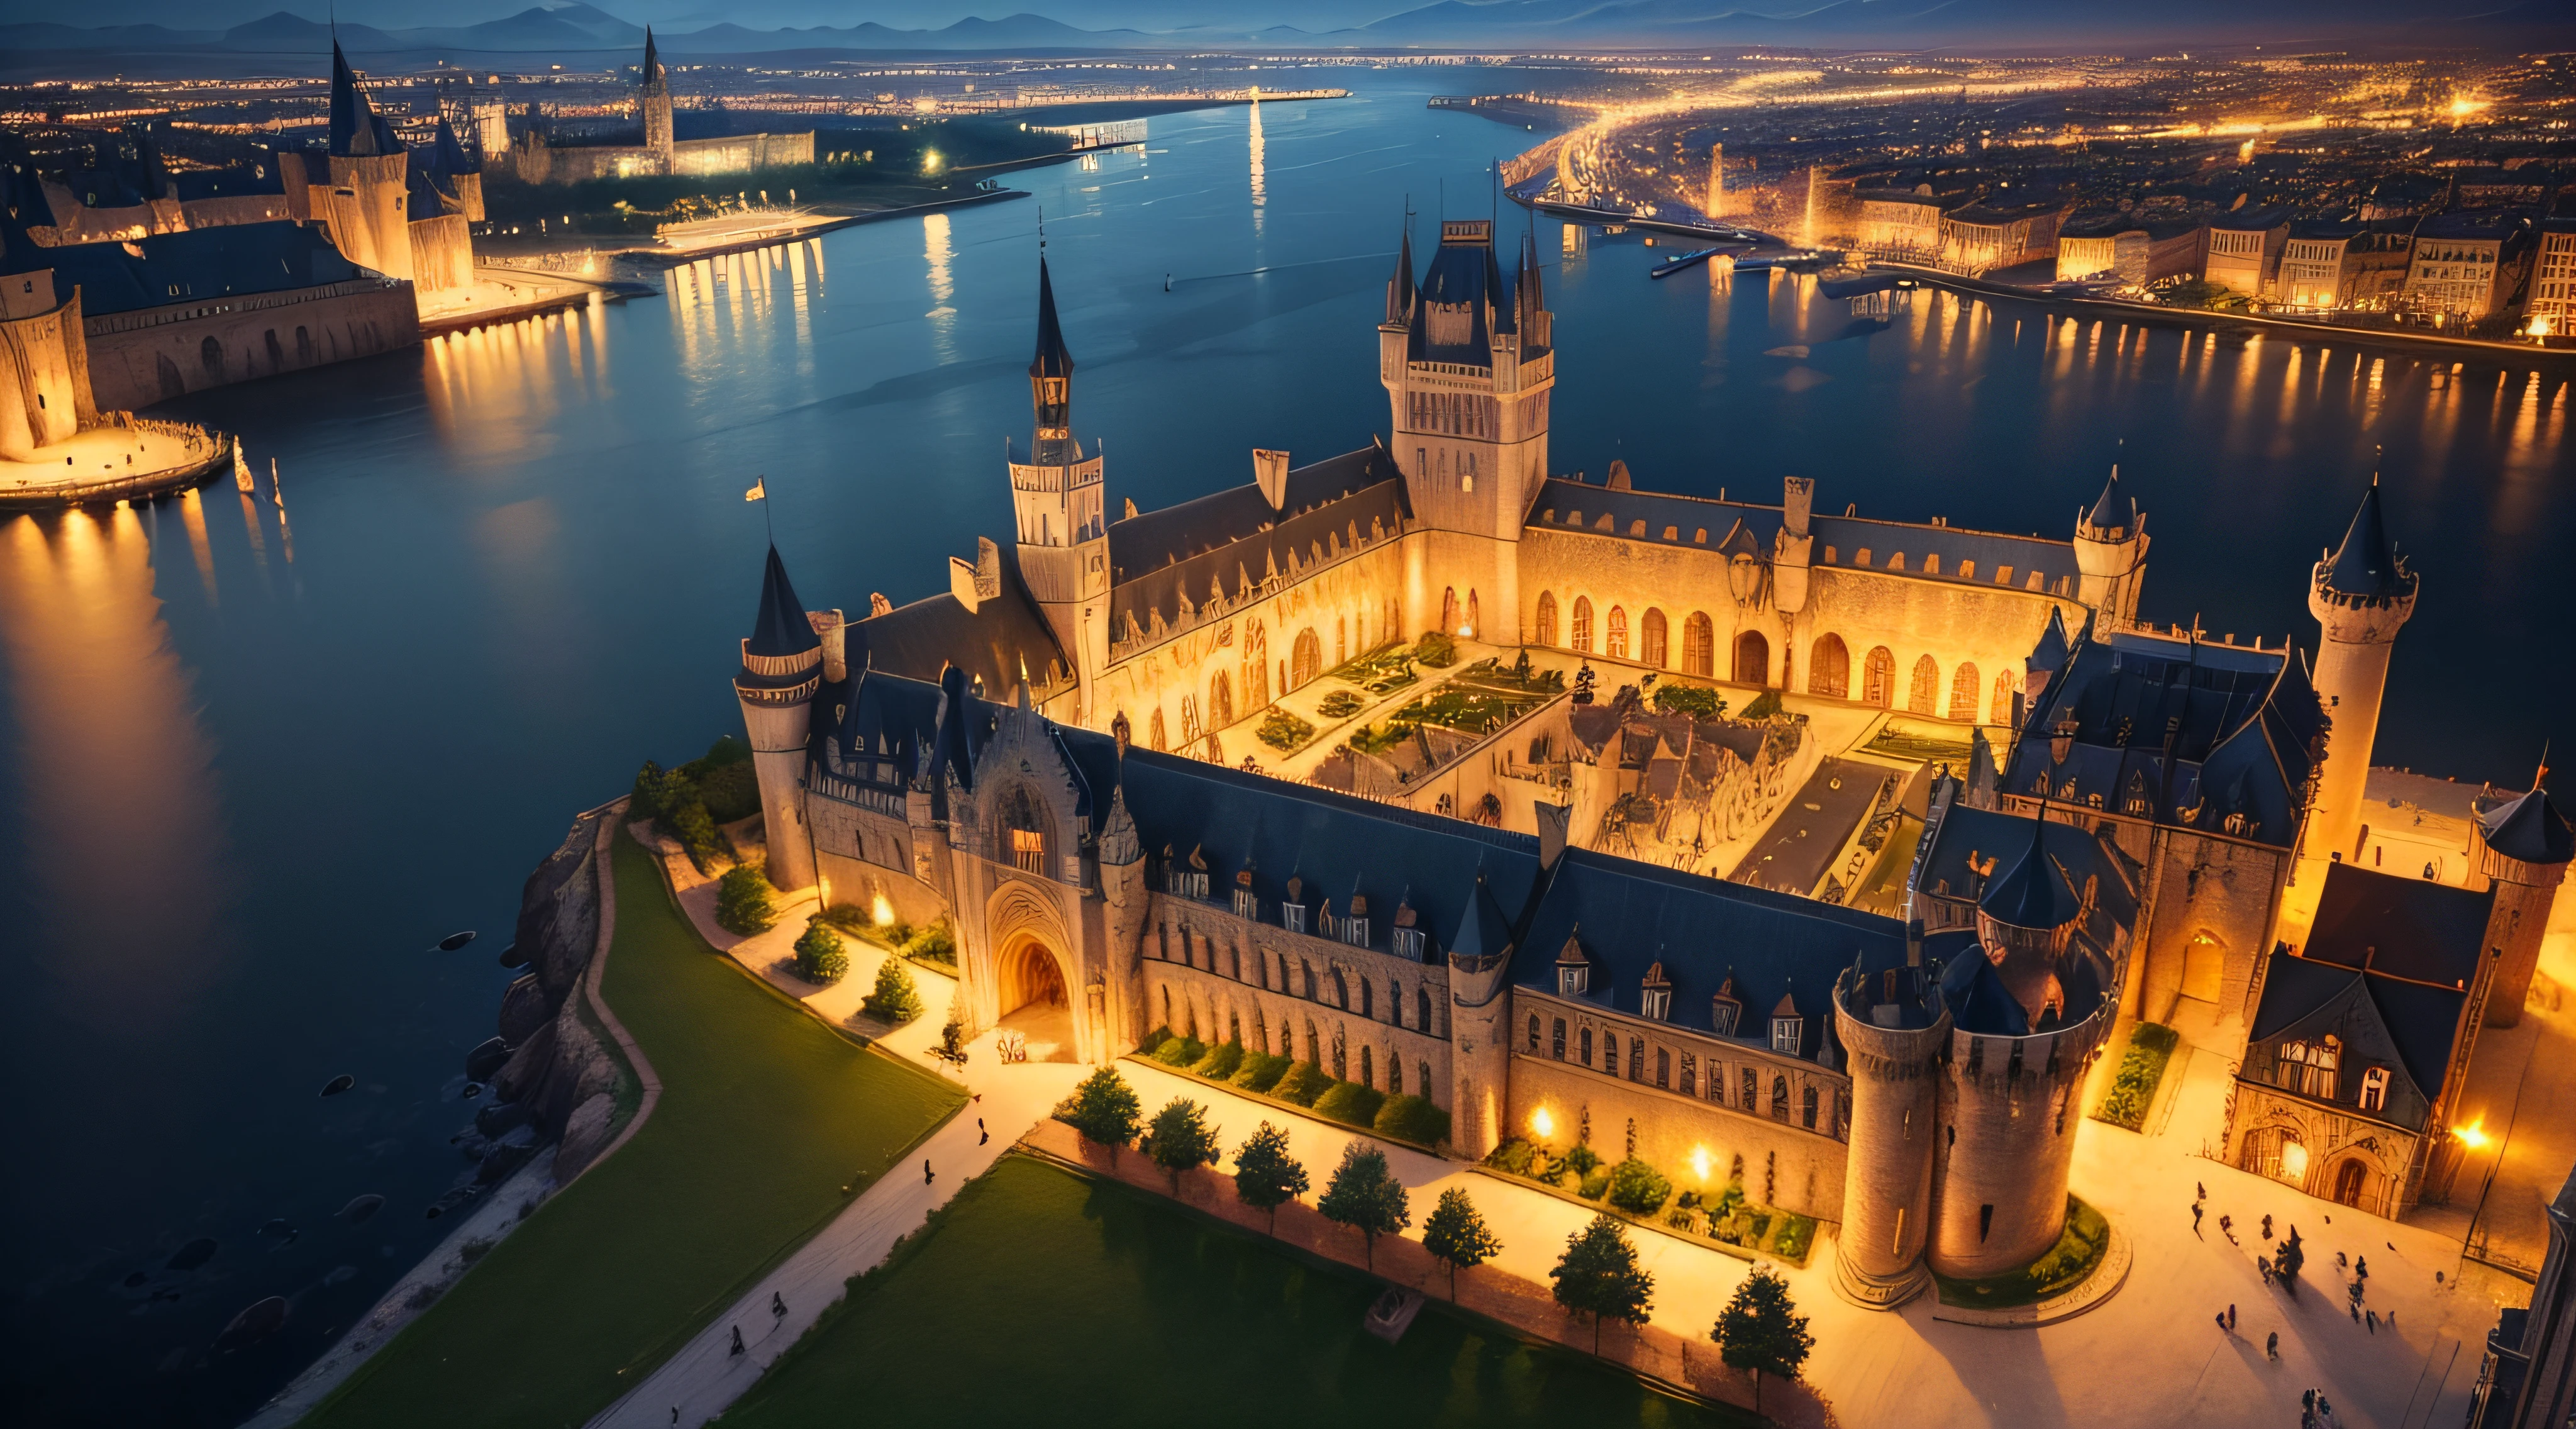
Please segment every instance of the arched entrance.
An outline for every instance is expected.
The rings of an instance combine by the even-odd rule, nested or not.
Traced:
[[[2367,1166],[2358,1158],[2347,1158],[2337,1168],[2333,1189],[2332,1198],[2337,1203],[2356,1208],[2361,1207],[2369,1173]]]
[[[1762,685],[1769,682],[1769,652],[1767,639],[1759,632],[1747,630],[1741,633],[1735,643],[1733,677],[1736,683]]]
[[[1036,937],[1024,935],[1010,942],[997,959],[997,1004],[1000,1012],[999,1025],[1021,1033],[1026,1039],[1030,1061],[1077,1061],[1071,998],[1063,964],[1059,956]]]

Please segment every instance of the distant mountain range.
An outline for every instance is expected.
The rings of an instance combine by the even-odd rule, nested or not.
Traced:
[[[2549,0],[2470,0],[2445,6],[2398,0],[2166,0],[2151,6],[2110,6],[2075,0],[1835,0],[1789,14],[1764,15],[1721,0],[1437,0],[1363,24],[1312,32],[1285,25],[1232,31],[1221,24],[1176,24],[1170,29],[1080,28],[1037,14],[962,19],[940,28],[898,29],[880,23],[757,30],[728,22],[691,30],[656,29],[663,50],[675,54],[745,54],[816,50],[925,51],[1121,50],[1226,45],[1324,49],[1689,47],[1708,44],[1830,48],[2042,47],[2377,42],[2520,47],[2576,45],[2576,8]],[[584,2],[536,7],[475,25],[392,29],[344,23],[336,35],[352,54],[420,52],[581,54],[640,48],[644,28]],[[229,29],[197,31],[146,24],[83,28],[50,21],[0,25],[0,50],[162,51],[198,49],[247,54],[326,53],[334,31],[324,23],[281,11]],[[1152,13],[1177,21],[1190,12],[1179,4],[1155,4]]]

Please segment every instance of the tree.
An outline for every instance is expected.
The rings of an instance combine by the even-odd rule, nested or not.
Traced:
[[[1651,1165],[1638,1158],[1629,1157],[1611,1170],[1606,1198],[1613,1205],[1639,1215],[1649,1215],[1660,1209],[1671,1196],[1670,1182]]]
[[[1768,1266],[1759,1266],[1740,1284],[1712,1330],[1710,1337],[1720,1345],[1722,1361],[1730,1367],[1751,1372],[1755,1376],[1756,1414],[1760,1413],[1762,1377],[1767,1374],[1795,1380],[1814,1343],[1807,1316],[1796,1314],[1785,1280]]]
[[[761,865],[739,864],[724,873],[720,879],[715,921],[726,930],[746,937],[764,931],[774,924],[776,914],[770,895],[774,892]]]
[[[880,964],[873,991],[862,1000],[863,1009],[880,1020],[893,1025],[905,1023],[921,1015],[925,1007],[913,980],[899,958],[888,955]]]
[[[1136,1140],[1141,1118],[1141,1101],[1114,1067],[1103,1066],[1079,1085],[1060,1117],[1072,1125],[1083,1138],[1112,1148],[1114,1165],[1117,1151]]]
[[[1645,1324],[1651,1304],[1653,1276],[1639,1267],[1636,1251],[1619,1219],[1601,1212],[1580,1231],[1570,1236],[1567,1250],[1549,1274],[1554,1281],[1553,1298],[1568,1309],[1592,1315],[1595,1327],[1595,1354],[1599,1353],[1600,1324],[1604,1316],[1619,1318],[1633,1325]]]
[[[1449,1266],[1453,1304],[1457,1299],[1456,1280],[1457,1270],[1481,1265],[1500,1252],[1501,1244],[1463,1189],[1452,1188],[1443,1192],[1433,1211],[1424,1222],[1424,1242],[1426,1250]]]
[[[1206,1108],[1188,1098],[1175,1098],[1153,1118],[1148,1131],[1148,1148],[1152,1159],[1172,1176],[1174,1193],[1177,1197],[1180,1172],[1217,1160],[1218,1146],[1213,1132],[1206,1122]]]
[[[2295,1299],[2297,1284],[2296,1278],[2304,1262],[2305,1252],[2297,1230],[2293,1225],[2282,1242],[2275,1256],[2275,1274],[2285,1292]]]
[[[837,983],[849,970],[849,958],[838,937],[817,918],[794,944],[795,966],[800,978],[822,985]]]
[[[1408,1195],[1401,1184],[1393,1177],[1383,1152],[1355,1140],[1347,1144],[1343,1156],[1318,1202],[1318,1209],[1327,1219],[1361,1230],[1366,1241],[1367,1264],[1373,1270],[1373,1248],[1375,1235],[1395,1233],[1411,1224]]]
[[[1236,1192],[1240,1202],[1269,1212],[1272,1233],[1275,1234],[1276,1209],[1282,1204],[1297,1197],[1309,1188],[1308,1172],[1289,1153],[1285,1132],[1265,1120],[1236,1153]]]

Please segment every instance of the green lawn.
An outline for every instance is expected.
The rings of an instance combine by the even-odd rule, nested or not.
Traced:
[[[1749,1417],[1664,1396],[1625,1374],[1569,1352],[1534,1346],[1434,1302],[1392,1348],[1363,1333],[1360,1321],[1377,1285],[1124,1188],[1014,1154],[963,1191],[932,1227],[870,1275],[718,1422],[730,1429],[813,1429],[850,1424],[1347,1424],[1750,1425]]]
[[[711,951],[671,904],[649,857],[621,832],[614,842],[618,927],[603,987],[607,1001],[650,1058],[664,1088],[656,1111],[628,1144],[549,1202],[302,1423],[370,1429],[478,1424],[576,1427],[620,1394],[844,1206],[843,1185],[871,1181],[963,1103],[963,1093],[936,1077],[850,1043]]]

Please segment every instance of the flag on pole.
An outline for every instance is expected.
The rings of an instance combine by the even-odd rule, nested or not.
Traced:
[[[755,479],[754,485],[746,490],[744,499],[749,502],[766,500],[765,478]]]

